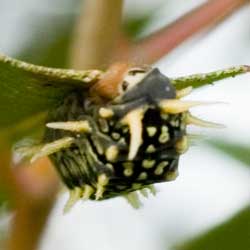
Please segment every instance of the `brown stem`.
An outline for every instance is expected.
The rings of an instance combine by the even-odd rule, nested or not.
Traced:
[[[0,168],[0,186],[1,190],[5,192],[11,200],[11,204],[15,202],[15,200],[14,196],[18,189],[18,188],[17,184],[10,167],[11,163],[11,150],[7,140],[2,137],[0,139],[0,161],[1,159]]]
[[[19,190],[14,193],[16,211],[12,223],[11,235],[8,244],[8,250],[33,250],[37,249],[40,239],[42,233],[46,224],[46,222],[54,203],[58,188],[58,178],[47,158],[38,161],[32,166],[23,166],[16,168],[14,173]]]
[[[46,158],[42,159],[31,166],[15,166],[15,168],[11,168],[12,162],[11,150],[8,138],[1,137],[0,144],[0,157],[1,161],[0,168],[0,182],[1,188],[7,193],[11,207],[15,211],[15,215],[12,221],[12,226],[6,250],[36,250],[40,237],[52,206],[54,202],[58,187],[58,178],[54,170],[49,162]]]
[[[172,24],[162,29],[127,49],[126,54],[120,53],[124,60],[128,60],[134,62],[145,63],[150,64],[154,63],[171,51],[187,39],[192,36],[196,33],[204,29],[216,24],[232,13],[237,9],[247,2],[246,0],[211,0],[197,8],[179,19]]]
[[[71,66],[76,69],[103,69],[107,67],[110,62],[111,56],[112,58],[112,53],[118,41],[117,41],[120,31],[122,12],[123,0],[85,0],[83,5],[84,9],[76,27],[75,34],[75,38],[73,42],[72,47]]]

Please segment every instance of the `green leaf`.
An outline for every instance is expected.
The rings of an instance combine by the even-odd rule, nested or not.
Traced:
[[[203,86],[206,85],[214,83],[214,82],[239,75],[250,72],[250,66],[244,65],[240,66],[238,66],[225,69],[202,74],[196,74],[188,76],[173,78],[172,77],[171,81],[175,86],[178,89],[182,89],[191,86],[194,88],[198,88]]]
[[[0,186],[0,218],[1,220],[1,215],[5,213],[7,211],[8,207],[8,201],[9,201],[7,193],[6,193],[3,188],[2,190]]]
[[[247,207],[232,218],[228,221],[216,227],[210,231],[186,243],[181,246],[174,248],[177,250],[237,250],[235,249],[244,250],[249,250],[250,242],[250,208]]]
[[[2,190],[0,188],[0,209],[1,211],[1,207],[8,201],[6,193]]]
[[[8,129],[14,125],[16,127],[20,127],[35,123],[37,119],[43,116],[42,113],[47,111],[62,101],[63,98],[71,91],[76,88],[86,89],[100,77],[101,72],[96,70],[92,71],[81,71],[57,69],[37,66],[20,61],[1,55],[0,56],[0,125],[0,129]]]
[[[216,149],[228,155],[236,160],[237,160],[247,166],[250,167],[250,145],[242,145],[234,142],[223,140],[209,140],[208,143]]]
[[[38,3],[36,4],[32,3],[31,5],[25,2],[22,6],[17,6],[18,11],[18,20],[20,19],[18,26],[19,32],[16,34],[21,34],[21,43],[17,42],[16,41],[15,48],[16,53],[12,54],[15,58],[35,64],[43,66],[64,68],[68,66],[68,58],[70,54],[70,46],[73,35],[75,23],[80,11],[83,0],[62,0],[59,5],[57,1],[51,1],[49,5],[46,1],[33,1]],[[14,4],[7,4],[4,9],[4,13],[0,8],[0,14],[11,17],[13,15],[12,6]],[[14,22],[7,25],[14,29],[18,25]],[[13,39],[10,35],[9,39]],[[12,50],[10,50],[11,54]]]

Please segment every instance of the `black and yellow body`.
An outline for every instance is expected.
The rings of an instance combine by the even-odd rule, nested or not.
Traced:
[[[95,103],[88,94],[80,91],[73,92],[64,100],[62,104],[51,112],[48,118],[48,123],[78,122],[86,121],[90,130],[76,130],[57,129],[53,126],[46,129],[44,143],[50,143],[65,137],[72,138],[70,145],[50,155],[50,158],[56,167],[63,181],[71,191],[77,188],[84,193],[87,187],[89,199],[106,199],[136,191],[155,183],[170,181],[176,178],[179,158],[181,151],[177,144],[182,142],[186,135],[186,111],[168,113],[161,103],[171,100],[176,100],[176,91],[169,79],[160,73],[157,68],[146,72],[141,72],[140,80],[131,87],[125,90],[116,98],[104,103]],[[135,75],[135,72],[131,71],[127,74]]]

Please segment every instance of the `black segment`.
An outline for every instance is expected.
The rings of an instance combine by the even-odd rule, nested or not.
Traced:
[[[169,114],[163,116],[158,106],[159,101],[163,99],[175,99],[176,93],[168,78],[161,74],[158,69],[153,69],[141,82],[123,96],[121,102],[116,105],[105,105],[115,110],[115,115],[111,118],[107,118],[106,123],[108,129],[104,131],[100,123],[100,119],[104,119],[99,116],[99,110],[103,105],[91,103],[88,97],[79,92],[71,94],[57,109],[52,111],[48,119],[49,122],[64,121],[75,121],[87,119],[90,123],[92,128],[92,135],[68,132],[61,130],[56,130],[47,128],[44,138],[44,142],[50,142],[68,136],[74,137],[75,141],[71,147],[54,154],[50,157],[57,169],[64,183],[71,189],[75,187],[81,187],[86,184],[91,185],[95,190],[98,175],[104,173],[109,177],[109,182],[105,189],[103,199],[111,198],[123,194],[139,189],[150,184],[168,181],[167,175],[177,170],[178,166],[179,154],[175,148],[175,143],[185,135],[185,131],[184,114],[173,115]],[[143,122],[143,142],[134,160],[127,161],[130,142],[130,134],[128,128],[120,123],[121,118],[128,112],[146,103],[148,108],[144,115]],[[110,145],[116,145],[119,150],[118,156],[115,162],[108,162],[104,153],[100,154],[96,147],[96,140],[98,141],[105,151]],[[165,137],[165,141],[160,139],[163,133]],[[152,151],[148,152],[149,145]],[[113,135],[119,135],[120,138],[117,137]],[[95,199],[94,194],[91,198]],[[164,165],[163,170],[160,168]]]

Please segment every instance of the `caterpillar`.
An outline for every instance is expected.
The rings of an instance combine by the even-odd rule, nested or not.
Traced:
[[[188,124],[217,127],[220,125],[204,121],[191,115],[189,108],[203,104],[202,102],[179,100],[191,92],[193,88],[189,87],[177,91],[169,78],[164,75],[157,68],[145,67],[135,67],[122,63],[111,66],[102,79],[97,82],[86,92],[77,89],[68,94],[59,106],[50,111],[48,116],[43,140],[43,144],[32,149],[32,161],[44,156],[49,156],[56,168],[62,180],[70,191],[70,198],[64,210],[69,210],[78,199],[104,200],[119,196],[125,196],[136,209],[139,204],[136,190],[140,192],[147,197],[147,191],[154,192],[153,184],[175,180],[178,175],[178,164],[180,156],[188,149],[188,137],[186,129]]]

